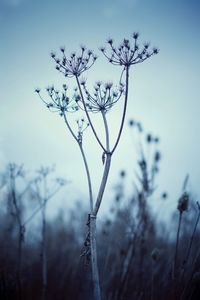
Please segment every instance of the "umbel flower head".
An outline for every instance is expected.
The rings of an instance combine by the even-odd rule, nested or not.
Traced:
[[[74,51],[67,59],[65,52],[65,48],[63,47],[60,48],[61,56],[62,57],[58,57],[54,52],[51,53],[51,57],[52,57],[56,64],[56,69],[62,73],[67,77],[71,77],[75,76],[76,77],[80,76],[83,72],[87,70],[93,65],[97,58],[97,57],[91,50],[87,50],[85,46],[81,46],[81,52],[78,56]]]
[[[64,83],[62,90],[63,91],[59,91],[54,88],[54,86],[53,86],[46,88],[49,98],[50,101],[48,102],[41,97],[40,89],[36,89],[35,92],[38,93],[38,94],[41,99],[45,104],[50,111],[55,112],[60,112],[61,117],[62,116],[64,112],[76,112],[78,109],[78,107],[75,101],[67,96],[67,91],[68,89],[66,85]]]
[[[7,166],[7,173],[9,177],[13,179],[19,177],[24,177],[25,175],[25,173],[23,165],[18,165],[15,163],[9,163]]]
[[[91,95],[87,89],[85,80],[82,80],[81,83],[82,86],[86,95],[86,106],[88,110],[95,113],[100,112],[105,112],[105,113],[110,109],[111,109],[114,104],[119,100],[124,91],[124,87],[122,83],[118,88],[114,88],[112,83],[111,82],[103,83],[99,81],[95,84],[93,93]],[[81,108],[81,100],[79,96],[77,95],[76,101]]]
[[[122,43],[117,47],[114,46],[114,40],[109,38],[107,42],[110,48],[110,51],[107,51],[105,47],[101,47],[100,49],[101,51],[111,64],[118,65],[128,67],[135,64],[141,63],[152,56],[156,54],[158,54],[159,50],[155,47],[151,48],[149,43],[144,43],[142,46],[138,44],[139,33],[133,33],[132,38],[132,40],[126,39],[124,39]]]

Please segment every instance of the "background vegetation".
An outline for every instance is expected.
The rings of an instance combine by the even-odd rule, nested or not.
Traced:
[[[138,154],[138,164],[135,171],[136,175],[133,181],[132,193],[127,196],[126,189],[127,176],[125,171],[120,171],[117,181],[114,186],[113,200],[110,209],[98,223],[98,254],[102,299],[198,299],[199,293],[200,272],[199,229],[198,225],[200,214],[200,207],[187,188],[188,176],[184,182],[180,197],[175,204],[174,214],[170,217],[168,223],[160,222],[161,217],[151,210],[156,201],[163,202],[168,200],[165,191],[157,201],[155,195],[156,179],[159,173],[160,162],[159,139],[141,131],[141,124],[131,120],[130,125],[133,130],[138,130],[143,145]],[[81,199],[67,212],[60,210],[54,220],[50,220],[45,216],[46,225],[45,242],[45,248],[47,260],[47,284],[46,295],[44,295],[43,268],[44,255],[43,214],[44,202],[40,199],[45,199],[41,188],[45,177],[48,194],[56,200],[60,188],[65,189],[67,194],[67,186],[65,181],[54,177],[54,171],[50,168],[41,168],[30,180],[22,167],[14,164],[9,164],[1,177],[1,192],[0,243],[1,247],[0,256],[0,299],[52,299],[92,299],[90,263],[90,256],[87,243],[87,214]],[[151,147],[151,155],[147,156]]]

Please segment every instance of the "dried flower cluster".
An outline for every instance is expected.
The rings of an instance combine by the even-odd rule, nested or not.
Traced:
[[[124,91],[124,87],[121,83],[120,86],[116,88],[113,87],[113,83],[109,82],[108,82],[104,84],[103,83],[99,81],[95,83],[93,94],[91,94],[88,90],[86,86],[86,82],[82,80],[81,84],[83,87],[86,97],[86,106],[88,110],[95,113],[100,112],[106,112],[111,109],[114,104],[118,102],[118,101],[121,97]],[[76,100],[78,104],[81,103],[81,98],[78,94]],[[81,105],[79,106],[84,110]]]
[[[182,196],[180,198],[178,202],[178,204],[177,209],[178,209],[180,213],[184,213],[183,212],[188,210],[189,200],[189,194],[186,192],[184,192]]]
[[[91,50],[87,50],[86,47],[82,46],[80,55],[78,55],[74,52],[73,52],[68,59],[65,54],[65,49],[64,47],[60,47],[61,57],[57,57],[57,55],[53,52],[51,53],[51,57],[52,57],[56,64],[56,69],[62,73],[63,73],[65,77],[78,77],[85,71],[91,68],[91,67],[94,63],[96,61],[97,57]]]
[[[64,83],[63,88],[62,92],[57,90],[53,87],[55,86],[47,87],[46,90],[47,91],[50,101],[50,102],[45,101],[41,95],[40,90],[41,89],[37,89],[35,90],[38,94],[43,102],[44,102],[46,106],[50,111],[55,112],[59,112],[62,117],[63,115],[63,113],[66,112],[76,112],[78,109],[78,107],[76,103],[73,98],[71,99],[67,96],[67,92],[68,88]]]
[[[149,43],[145,43],[142,47],[138,44],[139,33],[133,33],[132,38],[133,38],[133,42],[128,39],[124,39],[122,43],[117,47],[114,46],[114,42],[113,39],[108,39],[107,43],[110,47],[110,51],[108,52],[105,47],[101,47],[100,49],[101,51],[108,60],[108,61],[114,65],[118,65],[128,67],[135,64],[141,63],[152,56],[153,55],[158,54],[159,50],[155,47],[151,48]]]

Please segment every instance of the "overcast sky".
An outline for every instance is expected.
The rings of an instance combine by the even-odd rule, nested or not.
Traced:
[[[68,53],[78,48],[82,43],[93,49],[99,57],[95,66],[86,74],[88,81],[93,83],[96,79],[117,81],[120,73],[120,68],[108,64],[97,48],[103,45],[108,37],[113,37],[117,44],[125,37],[129,37],[135,31],[139,31],[141,42],[149,41],[160,49],[160,54],[131,69],[130,84],[130,94],[127,119],[133,118],[141,121],[146,130],[155,134],[162,138],[160,147],[162,154],[161,169],[158,182],[160,191],[165,190],[169,191],[172,203],[176,200],[186,173],[190,173],[190,185],[193,191],[199,195],[200,163],[200,142],[199,125],[200,105],[199,92],[200,62],[199,58],[200,48],[199,30],[200,26],[200,2],[196,0],[104,0],[100,1],[92,0],[78,0],[74,1],[60,0],[0,0],[0,99],[1,103],[0,112],[0,157],[1,171],[7,162],[14,161],[18,163],[24,163],[27,169],[34,169],[41,165],[51,164],[55,163],[59,174],[72,180],[70,190],[74,197],[87,195],[83,168],[77,145],[73,142],[65,127],[62,119],[58,116],[49,112],[34,93],[36,87],[44,88],[53,83],[59,87],[65,82],[65,78],[57,72],[50,56],[51,50],[58,50],[60,46],[64,45]],[[132,180],[134,174],[135,161],[137,156],[134,146],[133,135],[126,124],[123,137],[114,157],[109,184],[107,191],[107,199],[120,169],[126,169]],[[101,154],[95,144],[94,139],[90,138],[90,132],[86,132],[85,145],[90,163],[91,172],[95,178],[94,188],[97,188],[101,173]],[[119,123],[120,107],[109,114],[110,122],[114,136]],[[67,83],[72,89],[76,84],[71,78]],[[97,130],[101,130],[97,121]]]

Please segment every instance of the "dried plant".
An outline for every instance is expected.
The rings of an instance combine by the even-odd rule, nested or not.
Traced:
[[[61,187],[65,185],[66,181],[62,178],[58,178],[54,179],[51,188],[49,188],[50,184],[49,180],[51,177],[53,171],[54,173],[54,168],[46,167],[41,167],[37,172],[37,177],[32,181],[31,190],[33,194],[37,199],[39,203],[39,207],[33,213],[26,221],[25,224],[31,221],[39,211],[41,211],[42,221],[42,228],[41,233],[42,239],[41,248],[42,270],[42,299],[45,300],[47,299],[48,278],[47,265],[47,258],[46,235],[46,213],[47,205],[48,201],[58,193]]]
[[[11,199],[11,213],[16,222],[17,226],[18,245],[17,246],[17,264],[16,279],[19,299],[21,299],[22,295],[21,294],[21,283],[22,285],[21,278],[22,256],[22,245],[24,241],[25,227],[23,224],[22,217],[22,211],[21,207],[22,203],[22,198],[27,190],[27,189],[29,185],[26,186],[23,191],[19,193],[17,189],[17,181],[20,179],[24,179],[25,173],[23,166],[24,165],[18,165],[14,163],[10,163],[7,167],[6,174],[5,174],[8,179],[8,192],[10,193]]]
[[[80,75],[91,68],[94,64],[97,58],[91,50],[87,50],[86,47],[82,46],[79,54],[73,53],[68,56],[64,47],[60,47],[60,55],[57,55],[52,51],[51,56],[56,65],[56,69],[60,72],[67,78],[74,78],[77,85],[75,95],[71,98],[66,95],[67,87],[63,85],[64,91],[60,92],[54,89],[54,87],[46,89],[50,98],[50,102],[46,101],[41,94],[40,89],[35,90],[49,109],[54,111],[58,111],[63,118],[68,129],[76,142],[78,143],[84,163],[87,176],[89,192],[90,205],[89,222],[89,230],[87,238],[91,259],[92,273],[94,293],[94,299],[100,300],[101,298],[97,258],[96,233],[96,221],[98,213],[103,197],[108,178],[113,154],[118,146],[124,125],[125,118],[127,107],[129,87],[129,75],[131,67],[136,64],[143,62],[152,56],[158,53],[158,49],[154,48],[150,49],[150,45],[146,43],[141,47],[138,41],[139,37],[139,33],[134,33],[131,41],[127,39],[123,40],[119,47],[114,47],[113,39],[109,39],[107,43],[109,47],[108,51],[104,48],[99,49],[110,63],[114,65],[118,65],[122,69],[119,81],[119,88],[113,89],[112,84],[108,82],[102,85],[100,81],[95,84],[94,93],[90,93],[86,85],[86,81],[80,79]],[[99,191],[96,200],[94,200],[92,189],[92,184],[88,164],[82,142],[82,128],[86,128],[89,124],[92,131],[102,151],[102,158],[104,165],[104,169],[102,179],[99,187]],[[107,112],[112,109],[113,105],[123,97],[124,105],[118,133],[114,144],[110,146],[110,131],[107,120]],[[79,109],[83,110],[86,116],[88,124],[80,129],[78,125],[78,135],[74,132],[69,122],[67,113],[71,112],[75,112]],[[104,144],[98,135],[93,122],[90,116],[91,113],[100,113],[102,117],[106,143]],[[124,79],[124,84],[121,83]]]

